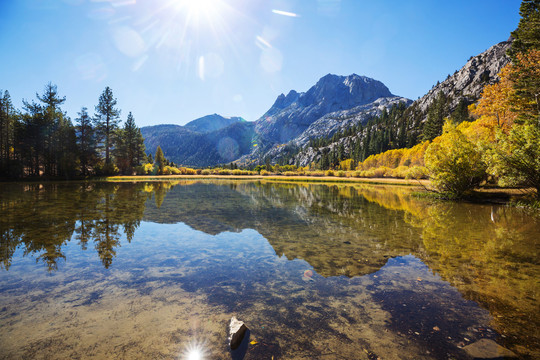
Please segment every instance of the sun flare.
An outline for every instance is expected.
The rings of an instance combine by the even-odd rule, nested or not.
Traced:
[[[199,18],[203,17],[209,20],[214,19],[219,12],[221,6],[222,0],[176,0],[177,4],[177,8],[181,11],[186,12],[189,17]]]
[[[203,360],[207,359],[206,348],[206,346],[202,343],[196,342],[192,342],[186,346],[183,352],[180,356],[180,360]]]

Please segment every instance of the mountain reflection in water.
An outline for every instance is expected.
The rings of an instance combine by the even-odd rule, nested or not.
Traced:
[[[517,208],[457,203],[431,203],[411,197],[409,188],[359,185],[319,185],[300,183],[179,181],[181,182],[6,184],[0,190],[0,266],[4,269],[0,279],[0,299],[7,299],[15,280],[3,285],[2,281],[23,258],[32,258],[51,275],[60,274],[72,259],[79,259],[81,250],[98,257],[103,269],[94,271],[111,277],[119,261],[117,271],[124,270],[119,247],[141,247],[148,258],[170,244],[152,240],[152,233],[161,233],[166,223],[191,234],[195,245],[183,243],[177,258],[158,261],[159,275],[148,277],[148,269],[154,269],[141,254],[129,255],[138,259],[144,278],[129,281],[129,288],[146,287],[150,281],[159,281],[169,286],[179,283],[185,292],[204,295],[205,303],[223,309],[224,313],[249,312],[251,307],[261,306],[252,321],[264,322],[273,317],[283,322],[272,324],[276,329],[286,325],[288,331],[305,327],[317,328],[329,336],[355,338],[347,331],[337,334],[330,319],[359,327],[362,322],[377,322],[375,314],[382,311],[379,321],[395,333],[413,337],[422,334],[418,342],[428,350],[427,357],[444,358],[449,353],[456,357],[465,356],[455,346],[461,331],[467,331],[470,336],[493,338],[526,359],[540,356],[538,291],[540,270],[538,259],[540,220]],[[247,354],[253,358],[259,353],[290,357],[274,332],[260,330],[267,338]],[[305,334],[299,331],[293,348],[298,354],[321,348],[321,340],[304,338]],[[370,357],[370,343],[365,339],[341,354],[346,357],[362,350]],[[103,293],[96,291],[79,304],[89,306],[103,299]],[[316,272],[312,277],[301,276],[306,270],[301,258]],[[301,282],[292,288],[287,276],[296,277]],[[10,319],[6,312],[0,312],[0,325]],[[306,286],[316,289],[317,295],[306,296]],[[341,303],[347,311],[336,313],[335,303]],[[277,296],[285,287],[289,292],[285,298]],[[301,317],[296,314],[298,305],[305,307]],[[137,279],[138,269],[127,271]],[[379,305],[368,306],[367,297]],[[271,247],[266,250],[261,234]],[[217,240],[215,244],[208,240],[210,235]],[[482,313],[476,303],[489,312]],[[243,240],[230,237],[237,233]],[[0,344],[6,334],[0,333]],[[356,286],[360,292],[350,293]]]

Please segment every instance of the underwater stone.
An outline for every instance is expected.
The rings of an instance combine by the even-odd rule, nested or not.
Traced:
[[[516,354],[509,350],[501,346],[494,341],[489,339],[482,339],[472,344],[468,345],[463,348],[467,353],[475,359],[494,359],[513,358],[517,358]]]
[[[248,329],[244,322],[240,321],[235,317],[233,316],[230,323],[229,328],[229,334],[230,346],[233,351],[240,345],[247,330]]]

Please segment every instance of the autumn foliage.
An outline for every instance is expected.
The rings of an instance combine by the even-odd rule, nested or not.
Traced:
[[[494,139],[494,132],[495,128],[499,128],[506,133],[508,133],[518,115],[512,109],[512,104],[511,99],[515,91],[513,87],[513,82],[510,78],[513,70],[512,65],[508,64],[499,72],[500,81],[495,84],[486,86],[483,91],[482,96],[476,105],[474,104],[469,107],[470,112],[478,118],[477,125],[485,127],[491,131]]]
[[[490,177],[502,186],[523,186],[536,188],[537,198],[540,194],[540,50],[532,49],[527,52],[516,54],[512,63],[504,67],[499,74],[500,80],[497,84],[486,86],[478,103],[470,107],[471,113],[478,118],[474,121],[457,125],[447,124],[445,131],[441,136],[435,139],[426,152],[426,165],[435,186],[439,191],[448,193],[459,197],[480,184],[482,180],[486,180]]]

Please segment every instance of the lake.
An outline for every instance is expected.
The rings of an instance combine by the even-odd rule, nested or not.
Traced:
[[[324,359],[469,359],[497,352],[525,359],[540,358],[539,256],[540,218],[523,209],[505,206],[431,201],[411,196],[413,188],[392,186],[188,180],[171,182],[89,182],[0,184],[0,359],[10,359]],[[239,350],[228,350],[228,323],[234,315],[250,329]]]

